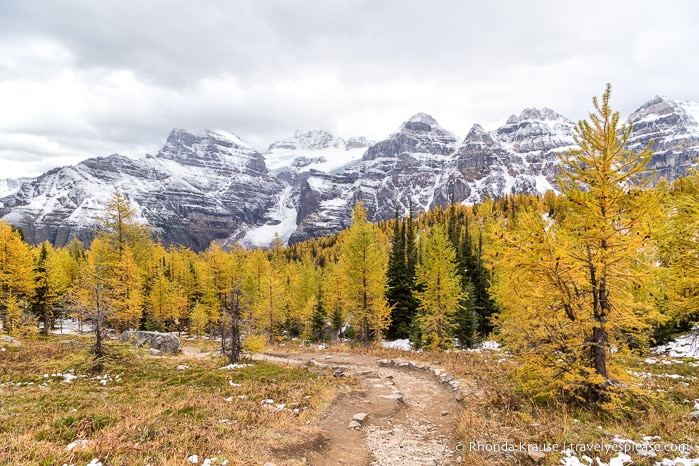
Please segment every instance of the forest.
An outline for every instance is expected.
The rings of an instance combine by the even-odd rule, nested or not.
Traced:
[[[634,395],[624,363],[625,353],[642,353],[678,331],[691,329],[699,316],[697,270],[699,266],[699,174],[695,172],[673,182],[655,178],[644,168],[652,155],[650,146],[638,154],[625,149],[631,130],[610,107],[610,88],[576,129],[577,148],[561,155],[560,193],[510,195],[471,206],[453,204],[422,213],[396,211],[395,219],[370,225],[361,201],[354,208],[352,226],[339,234],[283,247],[278,238],[268,250],[223,249],[214,243],[202,253],[174,245],[166,247],[155,239],[152,227],[139,222],[127,199],[115,191],[90,245],[75,240],[58,249],[48,243],[28,245],[21,231],[0,221],[0,317],[4,331],[10,334],[48,333],[59,320],[70,317],[91,326],[98,338],[130,329],[159,330],[221,339],[223,351],[234,361],[244,349],[289,339],[321,343],[345,338],[367,347],[383,339],[410,339],[415,348],[430,351],[475,347],[485,339],[496,338],[518,362],[517,375],[522,391],[539,400],[563,399],[583,403],[616,403]]]

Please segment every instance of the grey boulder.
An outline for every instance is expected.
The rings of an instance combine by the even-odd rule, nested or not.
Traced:
[[[152,349],[162,352],[175,352],[179,351],[180,345],[180,341],[177,336],[167,333],[144,331],[128,331],[121,334],[120,339],[122,343],[128,342],[135,346],[140,347],[147,346]]]

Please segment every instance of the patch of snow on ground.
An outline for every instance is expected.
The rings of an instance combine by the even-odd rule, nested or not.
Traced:
[[[656,462],[655,465],[658,466],[686,466],[699,465],[699,458],[690,459],[685,457],[677,457],[674,459],[670,459],[666,458],[661,462]]]
[[[88,446],[89,440],[83,439],[79,440],[77,440],[72,442],[66,446],[66,450],[71,451],[75,449],[84,449]]]
[[[382,341],[381,343],[382,347],[392,349],[397,349],[405,351],[410,351],[413,349],[409,339],[400,339],[392,341]]]
[[[678,380],[679,379],[685,379],[693,380],[697,377],[689,376],[684,376],[677,374],[670,374],[664,373],[656,374],[647,372],[627,371],[629,373],[637,377],[646,379],[647,378],[657,377],[660,378],[666,378]]]
[[[661,345],[652,349],[657,354],[662,354],[676,358],[699,358],[699,340],[695,334],[696,330],[679,337],[665,345]]]
[[[598,456],[594,460],[588,456],[584,455],[582,456],[582,460],[576,456],[572,450],[568,449],[563,452],[563,456],[560,463],[565,466],[622,466],[626,464],[633,464],[631,457],[629,455],[619,451],[616,456],[610,459],[608,463],[603,462]]]
[[[63,319],[55,322],[54,326],[55,328],[51,330],[51,334],[76,335],[80,335],[92,332],[92,327],[90,323],[83,322],[82,324],[76,319]]]
[[[501,345],[495,341],[491,340],[486,340],[488,341],[484,341],[481,347],[483,349],[497,351],[501,349]]]
[[[480,346],[475,348],[467,349],[468,352],[479,353],[484,350],[491,351],[501,351],[501,345],[493,340],[487,340],[482,342]]]
[[[219,368],[219,370],[234,369],[236,369],[249,367],[253,366],[250,364],[229,364],[229,365]]]

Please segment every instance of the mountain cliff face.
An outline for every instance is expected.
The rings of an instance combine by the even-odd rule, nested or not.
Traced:
[[[652,141],[652,148],[654,155],[649,164],[648,168],[655,171],[656,180],[663,177],[672,180],[685,175],[688,169],[695,166],[695,161],[699,155],[699,103],[673,100],[661,97],[656,97],[644,104],[629,117],[629,122],[633,123],[633,132],[628,147],[634,151],[639,151]]]
[[[294,242],[336,232],[350,225],[352,206],[362,198],[372,221],[393,217],[396,206],[404,214],[412,203],[415,212],[454,202],[472,203],[512,193],[541,193],[554,188],[559,154],[574,146],[574,123],[550,109],[528,109],[509,118],[503,126],[490,132],[475,124],[462,141],[423,112],[413,116],[383,141],[373,142],[360,137],[344,139],[321,130],[297,131],[294,135],[271,145],[266,152],[260,153],[229,132],[205,130],[195,134],[179,129],[173,130],[160,152],[136,160],[118,155],[90,159],[74,166],[54,169],[35,179],[0,180],[0,215],[10,223],[22,227],[29,242],[48,240],[61,246],[74,236],[89,242],[107,203],[115,189],[128,198],[142,221],[150,223],[165,243],[179,243],[200,251],[214,241],[226,245],[267,246],[277,234],[282,241]],[[635,125],[629,147],[638,151],[652,140],[655,153],[649,168],[671,180],[685,174],[699,155],[699,104],[657,97],[647,102],[628,118]]]
[[[503,126],[492,132],[485,132],[479,125],[475,125],[463,141],[456,154],[457,175],[455,175],[455,197],[464,199],[469,203],[477,203],[486,198],[492,198],[512,193],[534,193],[554,189],[558,154],[569,149],[573,146],[574,123],[566,118],[547,108],[540,109],[526,109],[518,116],[512,115]]]
[[[368,149],[361,160],[341,173],[333,175],[314,173],[305,178],[302,190],[305,196],[314,200],[318,207],[311,213],[300,220],[298,228],[290,238],[292,243],[347,228],[351,221],[351,210],[358,199],[362,199],[371,219],[375,220],[393,217],[396,205],[404,213],[412,200],[415,211],[428,208],[432,203],[436,185],[441,183],[444,165],[456,149],[456,136],[441,127],[430,115],[419,113],[403,123],[397,131]]]
[[[163,148],[157,155],[135,160],[119,155],[90,159],[74,166],[54,169],[33,180],[23,182],[15,194],[2,199],[3,207],[0,212],[9,223],[22,227],[29,242],[36,243],[46,240],[62,246],[73,236],[89,242],[110,197],[117,190],[129,200],[140,218],[155,227],[155,233],[167,243],[179,243],[201,250],[214,240],[222,240],[243,235],[247,230],[271,220],[268,211],[273,210],[286,186],[284,182],[267,175],[263,156],[234,136],[223,132],[203,131],[195,135],[182,130],[173,130]]]

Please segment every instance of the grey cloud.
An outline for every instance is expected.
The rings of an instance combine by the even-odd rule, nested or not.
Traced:
[[[606,82],[614,84],[614,105],[626,115],[655,94],[699,101],[695,80],[699,67],[694,58],[699,41],[699,4],[691,0],[668,2],[595,0],[583,3],[537,0],[524,2],[423,0],[211,0],[203,1],[175,0],[28,0],[0,3],[0,96],[13,93],[13,108],[3,109],[18,118],[0,117],[0,158],[12,158],[10,145],[2,147],[3,137],[24,134],[44,138],[46,145],[21,147],[51,165],[51,156],[56,163],[115,152],[136,156],[158,149],[172,127],[228,129],[262,151],[275,139],[287,136],[295,129],[310,127],[379,139],[417,111],[429,111],[448,129],[463,136],[475,122],[492,128],[527,106],[547,106],[575,120],[584,117],[593,95],[600,95]]]

